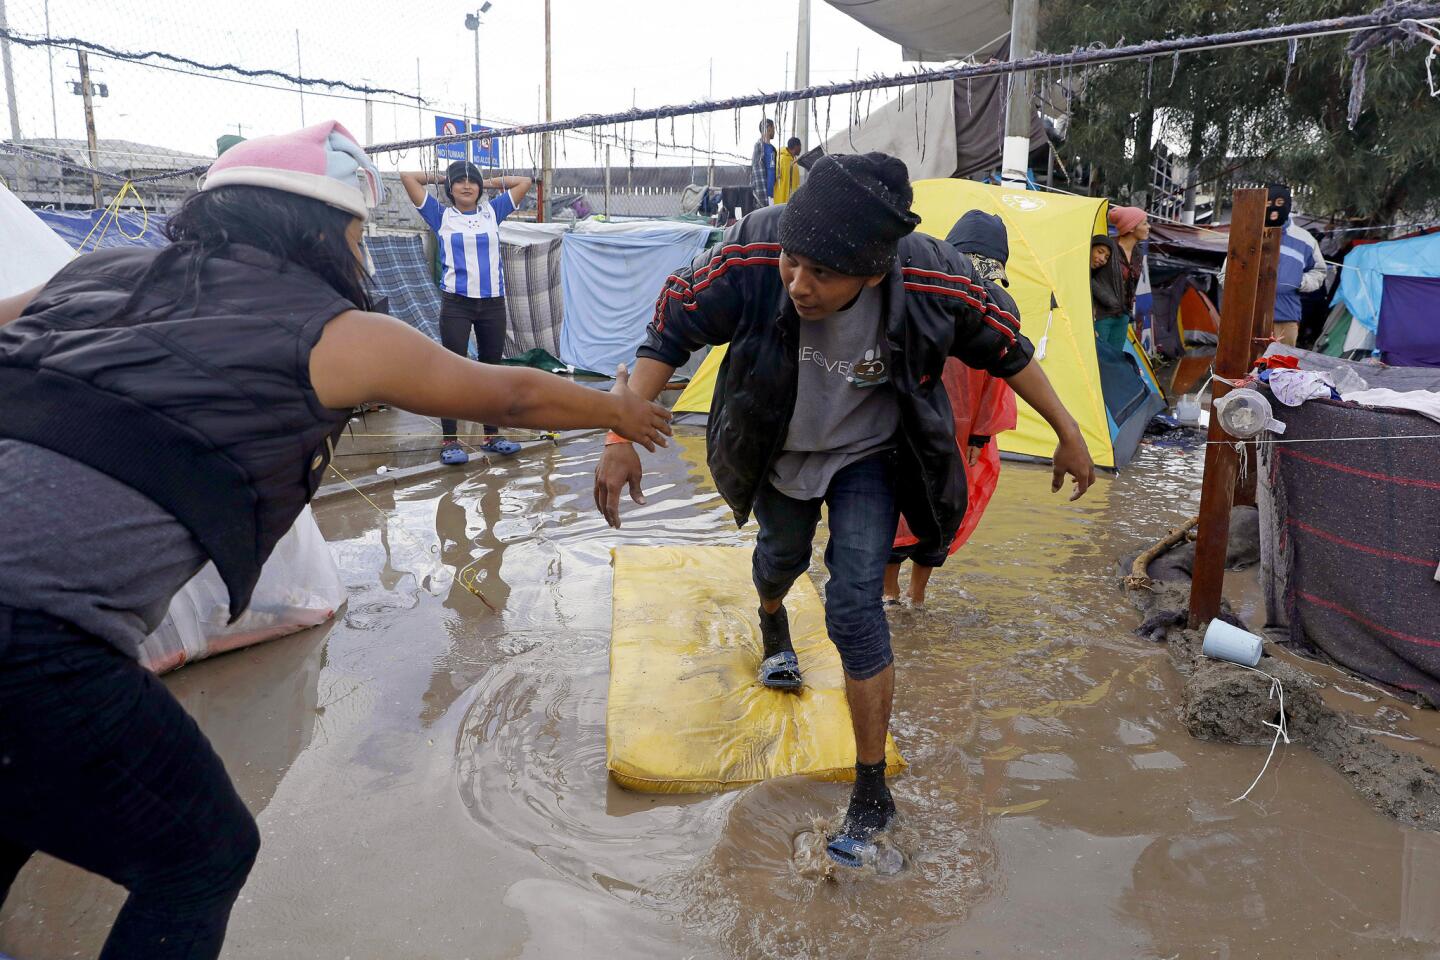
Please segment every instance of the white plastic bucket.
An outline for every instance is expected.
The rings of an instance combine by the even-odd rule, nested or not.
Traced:
[[[1232,662],[1254,668],[1261,659],[1263,647],[1262,637],[1236,627],[1217,618],[1211,620],[1207,628],[1202,646],[1202,653],[1207,656]]]

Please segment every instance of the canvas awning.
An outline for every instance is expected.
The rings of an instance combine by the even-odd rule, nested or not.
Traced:
[[[901,45],[904,59],[915,61],[939,61],[968,58],[995,46],[1009,32],[1011,17],[1008,4],[997,0],[826,0],[829,4],[879,34]]]

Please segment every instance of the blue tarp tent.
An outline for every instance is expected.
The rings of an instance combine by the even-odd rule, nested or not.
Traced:
[[[166,217],[122,212],[110,222],[101,224],[101,220],[106,217],[106,210],[60,211],[42,209],[34,211],[48,226],[74,249],[78,250],[83,242],[87,252],[96,249],[133,246],[162,247],[167,244],[163,231]]]
[[[1382,313],[1386,276],[1440,278],[1440,232],[1425,236],[1356,246],[1345,258],[1335,302],[1344,304],[1356,321],[1374,333],[1379,331]]]
[[[561,359],[574,366],[611,374],[619,363],[631,363],[654,311],[655,300],[669,274],[693,260],[707,245],[712,232],[708,226],[654,221],[642,224],[591,225],[564,236],[561,255],[565,315],[559,342]]]

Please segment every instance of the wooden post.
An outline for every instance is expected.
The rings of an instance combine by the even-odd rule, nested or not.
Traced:
[[[1259,278],[1257,288],[1252,341],[1248,370],[1253,368],[1255,360],[1266,351],[1273,335],[1273,323],[1281,240],[1284,233],[1283,228],[1265,227],[1263,233]],[[1258,446],[1252,441],[1246,443],[1247,462],[1251,467],[1241,479],[1235,498],[1235,506],[1256,506],[1258,473],[1254,467],[1258,462]]]
[[[1215,376],[1233,380],[1243,377],[1250,361],[1261,264],[1266,194],[1264,189],[1247,189],[1234,191],[1227,269],[1215,363]],[[1209,425],[1190,601],[1189,626],[1194,629],[1219,613],[1228,542],[1229,520],[1239,463],[1234,438],[1224,432],[1212,411]],[[1212,382],[1212,402],[1224,396],[1232,388],[1218,379]]]

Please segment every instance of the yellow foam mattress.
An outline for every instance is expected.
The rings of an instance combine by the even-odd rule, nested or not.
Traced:
[[[854,779],[855,748],[840,659],[826,634],[821,600],[808,576],[799,578],[786,600],[792,639],[805,681],[799,693],[768,690],[757,681],[761,645],[748,547],[622,547],[614,550],[613,630],[607,724],[607,767],[621,786],[644,792],[689,793],[721,791],[775,777],[801,775],[836,781]],[[887,771],[897,774],[905,762],[887,737]]]

